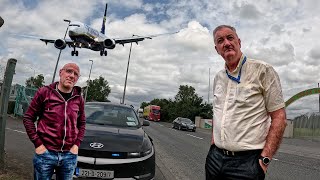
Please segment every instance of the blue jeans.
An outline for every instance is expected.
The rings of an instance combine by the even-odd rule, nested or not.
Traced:
[[[48,150],[44,153],[39,155],[40,154],[35,154],[33,161],[34,169],[34,180],[51,180],[53,174],[55,169],[57,179],[62,180],[71,180],[77,163],[77,155],[73,154],[69,152],[57,152]]]

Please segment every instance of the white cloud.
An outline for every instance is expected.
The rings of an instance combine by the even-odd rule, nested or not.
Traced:
[[[222,24],[229,24],[236,27],[238,34],[242,41],[242,50],[247,56],[263,60],[273,65],[279,74],[282,84],[284,95],[286,99],[298,92],[317,85],[320,78],[318,60],[320,56],[317,50],[320,47],[315,38],[319,36],[319,14],[320,8],[318,0],[307,1],[289,0],[281,1],[271,0],[258,2],[251,0],[233,2],[219,0],[214,2],[207,0],[187,0],[150,3],[144,4],[143,0],[127,1],[110,1],[109,5],[106,30],[110,37],[129,37],[133,34],[144,35],[158,34],[180,30],[177,34],[153,38],[133,45],[126,91],[126,102],[137,106],[144,101],[149,101],[155,98],[174,98],[180,85],[186,84],[195,87],[197,93],[207,101],[208,88],[209,68],[211,72],[211,79],[224,65],[224,60],[215,52],[211,33],[216,26]],[[51,82],[59,51],[51,44],[47,45],[36,39],[18,37],[11,34],[24,34],[41,36],[49,38],[63,38],[67,25],[62,19],[80,20],[99,30],[101,26],[105,0],[85,1],[67,0],[62,2],[57,0],[47,1],[27,1],[34,4],[27,6],[21,1],[0,0],[0,15],[5,19],[5,23],[0,30],[0,63],[3,68],[8,58],[14,58],[18,60],[14,82],[24,84],[26,79],[34,74],[44,74],[46,84]],[[122,98],[130,44],[126,44],[123,48],[120,44],[113,50],[108,50],[108,57],[100,57],[99,53],[84,49],[79,49],[79,57],[70,56],[71,49],[66,49],[62,51],[58,69],[65,63],[73,61],[79,64],[81,69],[81,75],[78,84],[84,86],[89,74],[90,64],[89,59],[94,60],[91,78],[97,78],[101,75],[109,82],[111,89],[110,100],[117,102]],[[315,101],[311,96],[293,104],[288,108],[290,115],[318,110],[314,105]]]

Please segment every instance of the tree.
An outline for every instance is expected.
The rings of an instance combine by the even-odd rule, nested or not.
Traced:
[[[143,102],[142,102],[140,106],[140,108],[145,109],[143,108],[147,106],[151,103]]]
[[[195,90],[192,86],[184,85],[180,85],[179,90],[179,91],[175,97],[175,115],[178,117],[184,117],[188,118],[192,120],[201,113],[201,110],[203,98],[198,96],[195,92]]]
[[[32,87],[39,88],[44,86],[44,82],[45,83],[43,74],[39,74],[39,75],[36,76],[38,77],[31,77],[27,79],[25,85],[26,83],[26,87]]]
[[[111,90],[108,84],[108,81],[106,80],[101,76],[99,76],[99,78],[92,80],[89,81],[89,86],[86,100],[89,101],[95,101],[104,102],[108,102],[107,98]]]

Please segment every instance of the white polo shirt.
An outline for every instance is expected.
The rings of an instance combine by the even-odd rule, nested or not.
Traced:
[[[214,79],[213,86],[213,132],[215,145],[220,148],[232,151],[241,151],[255,149],[263,149],[270,125],[271,119],[267,112],[272,112],[285,107],[279,77],[278,75],[271,65],[261,61],[247,58],[244,64],[243,63],[245,57],[243,54],[236,69],[232,72],[227,73],[237,79],[241,68],[240,84],[228,77],[226,71],[227,67],[223,70],[217,73]]]

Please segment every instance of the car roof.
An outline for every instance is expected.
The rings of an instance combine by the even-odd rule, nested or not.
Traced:
[[[133,107],[129,105],[116,103],[110,102],[86,102],[86,105],[109,105],[113,106],[124,107],[133,109]]]

